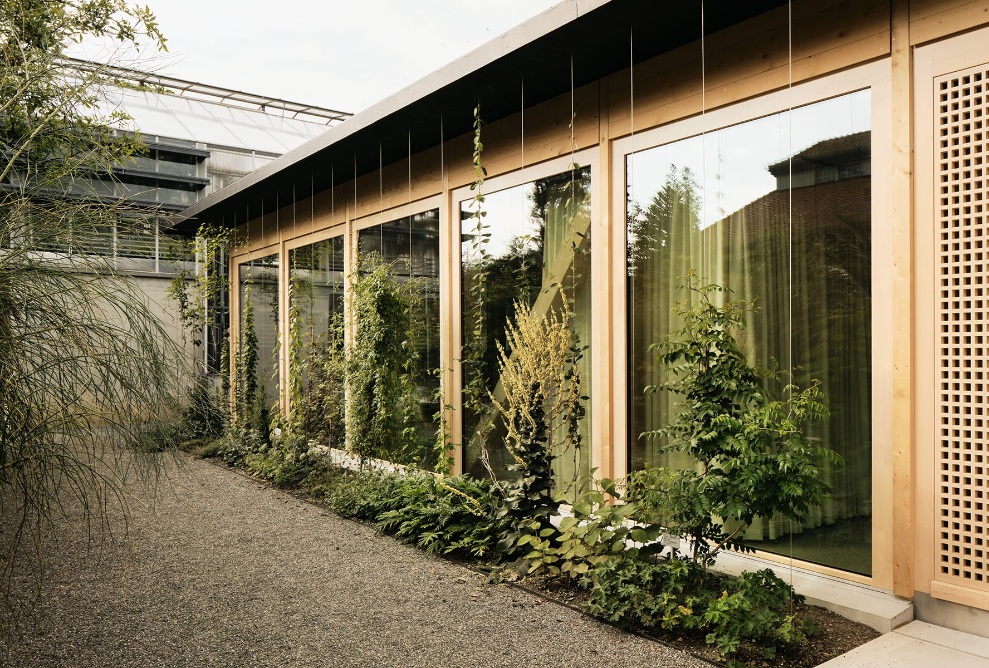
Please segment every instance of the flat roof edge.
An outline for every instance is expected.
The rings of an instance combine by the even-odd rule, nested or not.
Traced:
[[[221,190],[211,194],[183,211],[175,218],[174,227],[197,217],[214,207],[256,186],[284,169],[312,157],[336,143],[355,135],[393,114],[433,94],[579,18],[607,4],[613,0],[564,0],[492,39],[470,52],[381,100],[317,137],[302,144]]]

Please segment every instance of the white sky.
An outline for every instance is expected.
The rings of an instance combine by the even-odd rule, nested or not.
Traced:
[[[560,0],[498,0],[495,4],[448,0],[250,0],[140,0],[150,4],[167,39],[169,50],[153,68],[164,75],[355,113],[415,81],[553,5]]]

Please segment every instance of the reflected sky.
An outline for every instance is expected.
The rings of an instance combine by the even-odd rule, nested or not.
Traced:
[[[714,131],[629,155],[627,159],[630,199],[641,207],[646,207],[654,194],[656,185],[664,183],[670,166],[690,168],[698,185],[701,201],[699,212],[700,227],[707,227],[777,188],[776,178],[769,172],[769,166],[786,159],[823,140],[870,130],[871,123],[871,104],[868,90],[854,93]],[[750,141],[754,135],[759,141]]]
[[[480,206],[485,213],[484,224],[491,236],[486,247],[487,252],[493,257],[501,257],[507,254],[511,244],[522,232],[522,228],[531,217],[532,199],[535,187],[532,182],[523,185],[489,193],[484,193],[485,202]],[[460,202],[465,234],[472,234],[476,228],[474,216],[477,207],[471,199]],[[469,253],[471,249],[469,244],[464,244],[464,253]],[[536,249],[537,243],[533,240],[529,242]]]

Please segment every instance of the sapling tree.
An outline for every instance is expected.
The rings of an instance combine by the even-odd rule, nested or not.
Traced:
[[[757,371],[750,363],[732,333],[743,326],[743,314],[754,307],[751,302],[729,300],[720,306],[714,297],[727,291],[716,285],[703,285],[691,274],[684,285],[690,299],[674,308],[684,325],[651,348],[657,352],[657,362],[668,366],[671,380],[660,386],[646,388],[646,392],[671,392],[679,397],[668,425],[642,437],[665,439],[661,452],[681,452],[690,455],[696,464],[684,469],[659,468],[631,475],[631,499],[654,509],[670,533],[687,538],[695,564],[711,565],[720,549],[747,549],[741,537],[755,518],[778,515],[798,521],[831,490],[822,479],[820,465],[824,462],[840,464],[840,457],[808,435],[809,426],[828,417],[818,380],[803,389],[786,382],[781,398],[771,396],[768,372]]]

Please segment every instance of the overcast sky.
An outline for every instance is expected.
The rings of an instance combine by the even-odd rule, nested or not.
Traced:
[[[498,0],[494,3],[455,0],[298,0],[142,0],[151,6],[167,39],[169,51],[154,68],[164,75],[356,113],[553,5],[560,0]]]

